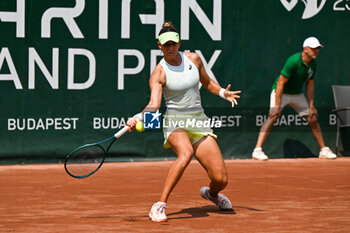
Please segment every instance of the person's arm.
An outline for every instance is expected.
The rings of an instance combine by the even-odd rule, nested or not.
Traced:
[[[200,77],[200,81],[204,88],[205,88],[210,92],[213,94],[220,96],[228,101],[232,103],[232,107],[234,107],[234,105],[238,105],[236,98],[241,98],[237,94],[241,93],[241,91],[230,91],[231,85],[229,84],[226,89],[224,89],[217,83],[210,78],[206,71],[203,63],[198,54],[194,53],[185,53],[186,56],[197,66],[199,73]]]
[[[309,117],[317,116],[317,110],[314,105],[314,81],[313,79],[309,79],[306,85],[306,92],[309,103],[309,108],[310,106],[309,113]]]
[[[149,84],[151,92],[151,94],[149,102],[145,108],[138,114],[131,118],[127,121],[127,125],[133,130],[135,126],[138,121],[142,120],[142,113],[145,111],[155,111],[159,109],[161,104],[162,96],[162,89],[165,84],[165,73],[162,67],[158,64],[152,74],[149,80]]]
[[[277,115],[279,116],[280,114],[281,101],[284,88],[284,86],[288,81],[289,79],[283,75],[281,74],[277,82],[276,88],[275,101],[275,106],[271,109],[269,114],[270,116]]]
[[[281,103],[282,96],[284,88],[284,86],[288,81],[289,79],[283,75],[281,74],[277,83],[276,88],[275,105],[275,107],[280,107]]]

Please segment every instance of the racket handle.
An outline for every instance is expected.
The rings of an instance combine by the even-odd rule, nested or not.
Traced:
[[[124,134],[129,130],[129,126],[124,126],[122,129],[117,132],[114,136],[115,138],[119,138],[120,137]]]

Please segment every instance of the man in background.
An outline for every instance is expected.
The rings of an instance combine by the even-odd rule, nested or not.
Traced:
[[[270,98],[270,109],[268,118],[261,127],[255,149],[252,154],[252,158],[263,161],[268,160],[268,156],[263,152],[262,147],[270,132],[273,125],[278,119],[283,109],[287,104],[294,108],[297,113],[308,121],[313,135],[319,147],[320,147],[319,158],[330,159],[335,159],[337,156],[327,147],[325,145],[320,126],[318,122],[318,115],[317,110],[314,105],[314,79],[317,66],[316,59],[318,55],[320,48],[323,48],[318,39],[314,37],[308,37],[303,44],[303,51],[294,54],[288,58],[280,74],[276,79],[272,87],[272,90]],[[304,84],[306,85],[306,90],[307,100],[302,91]]]

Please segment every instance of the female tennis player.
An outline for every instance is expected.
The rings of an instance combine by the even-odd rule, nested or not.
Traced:
[[[217,83],[210,79],[200,58],[196,53],[184,52],[179,52],[179,48],[181,43],[178,32],[171,22],[165,22],[159,33],[158,47],[162,50],[164,57],[159,63],[151,75],[149,82],[151,93],[150,101],[143,111],[128,120],[127,125],[133,130],[138,121],[142,120],[142,112],[159,109],[161,104],[162,94],[164,95],[167,109],[163,119],[164,147],[172,149],[177,156],[168,173],[162,193],[158,202],[153,205],[149,214],[152,221],[157,222],[162,222],[167,221],[165,210],[167,207],[166,203],[170,194],[178,182],[186,168],[194,156],[200,163],[206,171],[211,181],[209,187],[202,187],[199,194],[204,198],[214,203],[221,209],[226,210],[233,208],[228,198],[219,192],[224,189],[228,182],[227,172],[221,152],[216,142],[216,136],[211,128],[197,122],[203,122],[208,119],[203,110],[201,103],[199,88],[199,81],[210,92],[223,98],[232,103],[232,107],[237,104],[236,98],[241,98],[237,95],[242,91],[230,91],[230,85],[225,89],[221,88]],[[187,123],[195,121],[195,124],[185,124]]]

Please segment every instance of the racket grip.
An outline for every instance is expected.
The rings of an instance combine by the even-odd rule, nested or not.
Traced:
[[[114,136],[115,138],[119,138],[120,137],[124,134],[129,130],[129,126],[124,126],[122,129],[117,132]]]

